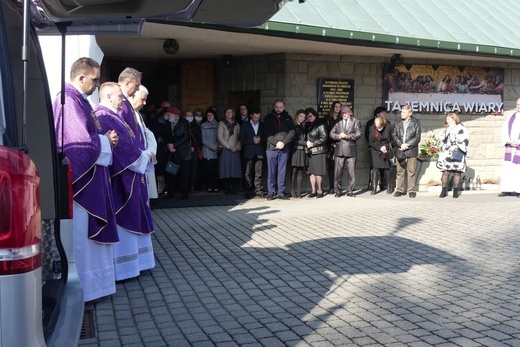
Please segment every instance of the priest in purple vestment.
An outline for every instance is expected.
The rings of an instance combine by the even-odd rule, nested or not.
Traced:
[[[505,121],[502,127],[501,134],[501,144],[504,148],[505,152],[504,155],[502,175],[500,185],[500,191],[499,197],[512,196],[520,197],[520,114],[520,97],[516,102],[516,110],[504,112]]]
[[[142,134],[137,120],[135,116],[134,110],[129,100],[128,99],[134,95],[137,91],[141,83],[141,73],[135,69],[128,67],[123,70],[119,76],[118,80],[118,84],[119,84],[123,93],[123,101],[121,109],[121,113],[123,117],[127,123],[135,133],[139,143],[143,144],[142,145],[141,149],[144,149],[144,145],[145,141]]]
[[[110,166],[110,173],[114,195],[116,218],[121,242],[114,247],[114,257],[116,277],[117,281],[125,280],[139,275],[141,271],[155,267],[150,234],[154,229],[147,194],[147,186],[143,175],[150,166],[152,155],[150,150],[142,150],[137,134],[121,115],[120,111],[123,100],[123,96],[120,86],[113,82],[107,82],[100,87],[100,104],[95,107],[95,112],[103,129],[115,129],[119,135],[119,144],[114,150],[113,162]],[[142,265],[143,257],[147,260],[146,265]]]
[[[91,301],[115,293],[115,272],[113,262],[113,243],[119,242],[115,219],[112,192],[109,180],[108,166],[112,159],[112,146],[118,145],[118,134],[112,129],[103,130],[86,97],[92,94],[99,85],[100,73],[99,63],[89,58],[80,58],[71,66],[70,83],[66,83],[63,102],[60,92],[53,103],[55,129],[58,151],[67,157],[71,163],[73,186],[73,229],[74,257],[83,289],[85,301]]]
[[[156,154],[157,150],[157,142],[153,133],[148,129],[140,112],[146,102],[149,92],[147,88],[141,84],[133,96],[129,97],[129,100],[134,110],[135,116],[144,139],[144,144],[145,148],[150,150],[152,155],[151,161],[154,165],[157,164]],[[150,199],[158,198],[157,185],[155,175],[155,168],[152,164],[145,174],[148,190],[148,194]]]

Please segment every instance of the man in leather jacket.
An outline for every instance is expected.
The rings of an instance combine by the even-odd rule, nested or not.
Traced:
[[[397,166],[396,192],[393,197],[399,197],[405,194],[404,187],[404,177],[406,171],[407,181],[407,191],[410,198],[416,198],[416,192],[415,188],[416,180],[416,173],[418,150],[421,134],[420,122],[412,116],[412,108],[408,105],[404,105],[401,110],[401,119],[397,120],[392,130],[392,139],[396,148],[399,153],[395,153],[398,159]]]

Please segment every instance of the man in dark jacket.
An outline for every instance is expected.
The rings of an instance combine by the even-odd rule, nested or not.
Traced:
[[[159,108],[155,111],[157,112],[154,118],[149,122],[149,128],[154,135],[157,142],[157,153],[156,155],[157,163],[155,167],[156,168],[155,172],[157,181],[157,186],[159,194],[163,194],[166,188],[165,185],[164,167],[165,167],[168,157],[167,153],[163,150],[164,146],[162,139],[163,131],[166,123],[168,123],[168,118],[165,114],[167,108],[171,107],[171,104],[167,101],[162,101]]]
[[[189,122],[184,118],[180,118],[181,111],[176,107],[169,107],[164,114],[168,116],[168,120],[164,126],[164,132],[162,137],[165,151],[169,160],[178,163],[180,167],[176,175],[173,175],[165,172],[166,187],[168,192],[166,198],[173,198],[177,182],[180,182],[182,199],[187,200],[189,191],[189,175],[191,156],[191,151],[189,139]]]
[[[240,104],[237,110],[235,119],[242,129],[243,124],[248,123],[250,119],[249,107],[245,104]],[[245,189],[242,188],[247,186],[247,181],[245,177],[247,159],[244,156],[244,147],[243,145],[240,151],[240,155],[242,174],[242,178],[238,182],[237,192],[241,192]],[[247,191],[246,194],[247,196]]]
[[[262,182],[262,173],[263,161],[265,153],[265,138],[263,134],[263,123],[259,121],[261,117],[260,110],[256,109],[253,109],[250,115],[250,120],[243,122],[240,129],[240,133],[239,137],[242,144],[242,151],[245,162],[245,168],[246,198],[251,198],[255,195],[260,197],[264,197],[264,194]]]
[[[275,186],[277,186],[278,199],[288,200],[289,198],[285,193],[285,180],[287,163],[289,156],[290,145],[295,135],[294,126],[292,119],[285,110],[285,103],[281,100],[276,100],[273,105],[273,112],[264,118],[265,134],[267,141],[267,148],[266,152],[268,171],[268,194],[267,199],[272,200],[275,195]]]
[[[416,192],[415,188],[416,180],[416,168],[417,164],[418,148],[421,136],[420,122],[412,116],[412,108],[408,105],[404,105],[401,110],[401,119],[397,121],[392,130],[392,139],[397,150],[396,156],[398,160],[397,165],[397,173],[395,197],[399,197],[405,194],[404,187],[404,177],[406,171],[407,179],[407,190],[410,198],[416,198]]]

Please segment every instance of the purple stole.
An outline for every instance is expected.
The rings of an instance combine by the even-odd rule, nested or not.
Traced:
[[[139,149],[143,150],[147,149],[144,146],[145,140],[143,137],[141,129],[135,117],[135,113],[133,108],[128,100],[124,97],[120,114],[124,120],[130,127],[134,133],[138,144],[139,144]]]
[[[65,114],[65,120],[63,121],[61,98],[61,92],[53,103],[53,107],[56,141],[58,151],[64,153],[71,163],[73,195],[74,202],[85,210],[88,215],[88,239],[101,243],[114,243],[119,241],[113,208],[112,191],[110,186],[108,168],[95,164],[101,153],[101,141],[98,134],[103,134],[100,124],[89,103],[77,89],[67,83],[65,87],[65,104],[62,109]]]
[[[115,130],[119,137],[118,145],[113,148],[113,163],[109,166],[114,198],[117,225],[131,232],[141,234],[153,232],[153,224],[150,209],[148,205],[147,188],[143,175],[129,169],[130,166],[140,159],[142,153],[137,142],[137,136],[133,129],[120,116],[110,109],[99,104],[95,108],[95,112],[104,131]],[[143,197],[143,189],[146,193],[146,197]]]
[[[513,158],[512,151],[512,147],[508,144],[505,145],[505,150],[504,161],[511,161],[516,164],[520,164],[520,146],[516,147],[516,149],[514,157]],[[510,118],[508,123],[508,127],[509,137],[511,140],[511,133],[514,121],[515,121],[516,115],[516,111]]]

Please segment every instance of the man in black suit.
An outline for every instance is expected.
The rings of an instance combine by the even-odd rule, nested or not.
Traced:
[[[331,130],[329,135],[332,140],[337,141],[334,153],[335,163],[335,177],[334,181],[335,197],[339,198],[341,195],[343,171],[346,164],[349,181],[347,187],[347,196],[351,197],[355,197],[353,191],[355,187],[355,168],[357,153],[356,141],[362,137],[360,121],[352,116],[352,112],[349,106],[342,106],[340,112],[341,120],[338,121]]]
[[[260,121],[261,115],[259,109],[253,109],[250,115],[250,119],[241,125],[239,137],[242,144],[242,149],[245,161],[246,198],[252,198],[255,194],[260,197],[264,197],[265,195],[262,183],[262,169],[265,152],[265,139],[263,133],[263,125]]]

